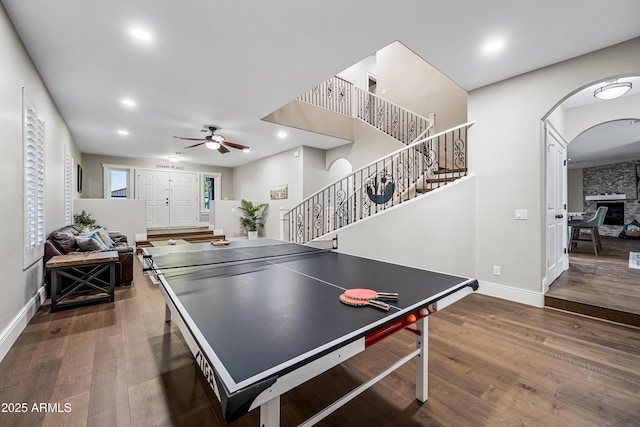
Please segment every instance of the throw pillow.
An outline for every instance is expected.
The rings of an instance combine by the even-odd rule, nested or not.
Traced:
[[[97,228],[94,232],[102,241],[108,249],[109,248],[113,247],[114,243],[114,242],[109,236],[107,232],[102,228]]]
[[[89,236],[77,236],[76,241],[80,250],[81,251],[86,252],[93,251],[97,251],[107,249],[106,247],[97,236],[91,235]]]
[[[640,239],[640,222],[634,219],[631,223],[624,226],[622,231],[619,234],[618,238],[633,239]]]

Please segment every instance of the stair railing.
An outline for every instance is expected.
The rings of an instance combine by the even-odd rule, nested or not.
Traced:
[[[426,132],[433,127],[433,118],[424,117],[394,103],[358,87],[354,87],[356,93],[357,103],[356,117],[368,123],[372,126],[407,145],[415,141],[418,137]]]
[[[352,108],[351,101],[353,89],[353,84],[350,82],[336,76],[334,76],[297,98],[304,102],[348,116],[352,116]]]
[[[418,140],[367,165],[360,168],[343,178],[317,191],[282,216],[281,238],[293,242],[304,243],[315,239],[412,199],[461,177],[467,175],[467,136],[469,127],[474,123],[470,122],[446,131]]]
[[[298,100],[345,115],[358,118],[406,145],[412,143],[421,136],[429,134],[434,124],[434,115],[424,117],[376,95],[355,86],[350,82],[338,77],[334,76],[299,97]],[[352,111],[352,95],[355,91],[356,105]]]

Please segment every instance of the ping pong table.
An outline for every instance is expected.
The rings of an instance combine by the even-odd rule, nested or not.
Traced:
[[[208,243],[192,245],[145,248],[143,252],[144,267],[156,280],[166,303],[166,321],[174,320],[181,332],[201,371],[220,403],[226,422],[231,422],[254,408],[260,408],[261,427],[280,425],[280,396],[290,390],[352,357],[384,338],[400,330],[408,329],[416,334],[416,348],[379,374],[301,424],[307,426],[317,423],[409,360],[416,358],[416,398],[422,402],[427,400],[428,316],[463,298],[479,288],[477,280],[444,274],[344,254],[332,249],[323,249],[269,239],[231,241],[227,246],[218,247]],[[348,288],[367,288],[398,293],[399,297],[387,311],[372,307],[354,307],[340,303],[339,296]]]

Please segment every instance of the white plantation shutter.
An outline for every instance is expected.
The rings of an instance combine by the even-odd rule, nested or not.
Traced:
[[[72,224],[73,220],[72,210],[73,208],[73,159],[69,153],[66,153],[65,158],[65,224]]]
[[[39,117],[33,104],[25,100],[24,105],[23,139],[24,153],[24,233],[24,268],[28,267],[43,256],[44,242],[45,238],[44,215],[45,161],[44,155],[45,127],[44,122]]]

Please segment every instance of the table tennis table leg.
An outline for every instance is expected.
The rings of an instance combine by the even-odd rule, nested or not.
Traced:
[[[272,399],[268,401],[260,406],[260,427],[280,427],[280,396],[277,396]]]
[[[170,308],[168,304],[165,304],[165,322],[170,322],[171,320],[171,312]]]
[[[424,317],[415,324],[419,332],[416,336],[416,347],[420,349],[420,353],[416,356],[416,397],[419,401],[424,402],[428,399],[428,317]]]

